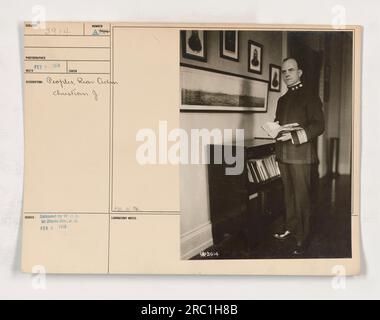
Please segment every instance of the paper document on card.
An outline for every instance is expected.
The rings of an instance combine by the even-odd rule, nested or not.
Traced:
[[[77,21],[73,22],[24,22],[23,86],[25,146],[21,268],[24,272],[105,274],[330,275],[336,266],[342,266],[346,275],[358,274],[360,258],[358,188],[359,157],[357,140],[359,136],[360,121],[353,111],[357,102],[350,104],[345,98],[359,96],[349,81],[349,75],[360,75],[360,31],[357,27],[336,31],[330,26],[302,26],[231,24],[138,23]],[[327,242],[317,242],[303,258],[293,255],[293,247],[276,243],[272,236],[285,218],[284,186],[280,172],[281,160],[296,150],[308,157],[311,143],[291,144],[289,131],[308,129],[309,122],[300,116],[289,115],[284,122],[272,122],[282,97],[281,66],[285,48],[293,50],[287,40],[302,36],[309,43],[311,30],[315,31],[313,43],[324,43],[328,35],[337,33],[329,40],[347,44],[339,53],[346,58],[336,69],[347,65],[342,82],[342,91],[330,90],[330,100],[336,102],[344,92],[344,103],[327,109],[330,114],[326,129],[341,125],[339,167],[340,175],[345,169],[347,188],[337,187],[337,200],[345,199],[346,208],[320,216],[330,218],[343,211],[345,221],[325,220],[317,241],[327,232],[333,231],[326,241],[335,241],[332,249]],[[322,197],[318,210],[340,207],[338,202],[332,206]],[[302,115],[307,111],[301,101],[293,106]],[[318,151],[325,150],[327,139],[319,139]],[[322,151],[320,165],[329,163],[327,154]],[[355,49],[355,62],[352,66],[348,54]],[[351,119],[356,121],[351,135],[349,124]],[[314,58],[305,56],[305,62],[314,63]],[[291,94],[298,95],[304,91],[295,89]],[[355,86],[360,85],[360,77],[355,77]],[[274,138],[289,141],[277,144]],[[348,32],[356,37],[342,37]]]

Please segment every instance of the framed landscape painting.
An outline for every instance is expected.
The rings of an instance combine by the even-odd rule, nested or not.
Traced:
[[[199,111],[254,112],[267,112],[268,81],[256,79],[213,70],[207,70],[203,68],[197,68],[181,66],[181,111],[190,111],[194,110]]]

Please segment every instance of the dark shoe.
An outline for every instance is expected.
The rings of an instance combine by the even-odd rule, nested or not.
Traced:
[[[288,239],[292,235],[290,231],[288,230],[287,230],[283,232],[277,233],[273,235],[274,237],[275,238],[279,240],[284,240]]]
[[[300,242],[297,242],[296,246],[293,251],[292,254],[296,256],[299,256],[304,254],[306,249],[304,243]]]

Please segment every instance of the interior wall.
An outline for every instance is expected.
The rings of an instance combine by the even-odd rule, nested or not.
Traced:
[[[350,174],[351,170],[351,151],[352,113],[352,39],[347,33],[341,32],[336,32],[330,34],[326,39],[326,45],[329,49],[327,53],[326,62],[330,66],[329,92],[329,99],[325,104],[325,108],[327,115],[327,124],[326,133],[328,138],[339,138],[339,151],[338,172],[341,174]]]
[[[282,32],[240,32],[239,42],[240,52],[240,57],[239,62],[229,61],[220,57],[219,52],[219,32],[208,32],[208,60],[206,63],[181,57],[181,62],[188,64],[210,68],[267,80],[269,80],[269,63],[280,65],[282,60]],[[207,165],[181,165],[180,174],[181,179],[180,183],[181,187],[181,218],[182,254],[189,246],[186,245],[187,240],[191,241],[191,233],[201,234],[201,229],[210,223],[207,172]],[[244,129],[244,138],[249,139],[266,136],[260,127],[263,123],[274,120],[275,112],[277,101],[281,94],[277,92],[268,92],[268,111],[264,113],[231,113],[181,112],[180,117],[181,127],[189,133],[191,129],[200,129],[205,128],[210,130],[214,128],[229,129]],[[252,40],[263,45],[263,70],[261,75],[248,72],[248,40]]]
[[[342,74],[341,93],[340,116],[340,124],[339,133],[340,139],[339,158],[339,165],[338,172],[341,174],[351,174],[351,156],[352,134],[352,57],[353,59],[352,50],[352,39],[348,35],[344,35],[342,41]]]

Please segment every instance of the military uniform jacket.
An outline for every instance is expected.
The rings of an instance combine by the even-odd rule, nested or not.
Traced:
[[[322,103],[319,97],[308,92],[303,84],[301,83],[289,88],[286,94],[279,98],[277,105],[275,121],[279,121],[279,125],[283,125],[293,123],[298,123],[302,129],[291,132],[292,139],[285,141],[276,141],[275,149],[277,161],[284,163],[299,164],[309,164],[318,163],[317,148],[317,137],[323,133],[324,129],[324,117],[322,109]]]

